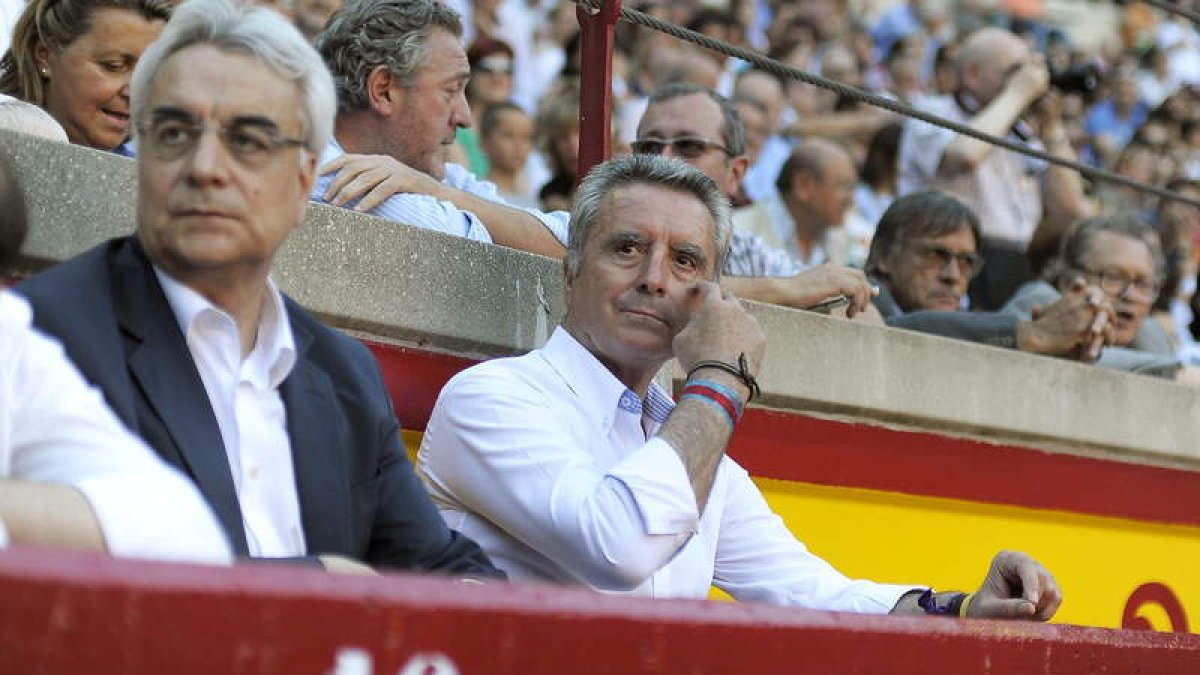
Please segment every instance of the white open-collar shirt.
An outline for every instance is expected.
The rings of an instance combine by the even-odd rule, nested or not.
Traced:
[[[242,359],[240,336],[233,317],[155,266],[155,271],[182,332],[207,393],[219,427],[242,514],[250,554],[255,557],[297,557],[306,553],[291,447],[286,424],[286,410],[278,389],[294,367],[296,359],[295,343],[281,294],[272,280],[268,279],[268,293],[260,316],[256,342],[250,354]]]
[[[727,457],[722,459],[705,511],[700,515],[686,469],[673,447],[655,435],[670,411],[670,398],[654,384],[642,402],[641,428],[626,410],[632,393],[564,329],[558,328],[545,346],[524,356],[487,361],[458,374],[442,390],[425,432],[417,468],[448,525],[475,540],[512,580],[548,580],[643,596],[704,598],[714,584],[739,599],[827,609],[887,613],[913,585],[888,585],[849,579],[803,547],[771,510],[745,470]]]

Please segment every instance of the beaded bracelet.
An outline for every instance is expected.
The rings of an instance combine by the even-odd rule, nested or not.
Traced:
[[[750,373],[744,352],[739,354],[737,366],[717,360],[709,360],[697,362],[688,372],[685,379],[690,380],[695,373],[704,368],[715,368],[728,373],[739,379],[749,390],[749,395],[746,402],[751,402],[760,395],[760,388],[754,376]]]

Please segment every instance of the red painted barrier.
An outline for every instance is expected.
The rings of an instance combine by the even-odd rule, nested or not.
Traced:
[[[213,673],[298,674],[327,672],[341,647],[358,647],[373,657],[375,674],[396,673],[420,654],[440,654],[454,669],[413,671],[504,674],[675,673],[990,673],[1133,673],[1175,675],[1200,672],[1200,636],[1031,624],[862,616],[742,604],[621,598],[550,586],[476,585],[413,576],[354,577],[330,575],[313,570],[260,564],[225,569],[111,560],[100,556],[14,549],[0,554],[0,673],[121,673],[125,675]]]
[[[1200,525],[1200,476],[1191,471],[1151,467],[1042,451],[1013,445],[986,443],[962,438],[810,417],[796,413],[749,409],[731,441],[730,454],[756,477],[879,490],[915,495],[950,498],[1173,524]],[[423,431],[440,388],[457,372],[473,364],[472,360],[414,349],[367,342],[379,362],[403,427]]]

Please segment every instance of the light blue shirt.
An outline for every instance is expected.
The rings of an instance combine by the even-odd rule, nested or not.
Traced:
[[[474,213],[460,209],[452,203],[419,193],[402,193],[394,195],[367,213],[382,218],[473,240],[492,243],[492,239],[482,220]],[[442,181],[445,185],[462,190],[478,197],[509,206],[493,183],[480,179],[460,165],[447,163]],[[533,209],[520,209],[537,218],[561,243],[566,244],[569,230],[569,212],[559,211],[546,213]],[[326,203],[323,195],[336,176],[335,172],[318,177],[310,197],[313,202]],[[345,154],[345,150],[332,137],[321,157],[322,166]],[[359,200],[353,200],[344,206],[351,209]]]

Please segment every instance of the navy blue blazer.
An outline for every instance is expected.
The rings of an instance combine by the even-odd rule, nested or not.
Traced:
[[[284,299],[297,347],[296,366],[280,387],[292,450],[296,484],[307,550],[311,554],[341,554],[381,567],[491,576],[500,574],[473,540],[447,528],[405,456],[397,422],[375,360],[361,343],[325,326],[289,298]],[[26,280],[16,288],[33,306],[36,327],[60,340],[86,379],[103,391],[106,400],[126,426],[141,436],[164,460],[191,477],[214,510],[237,553],[248,554],[242,516],[218,424],[180,328],[147,257],[135,239],[119,237]]]

